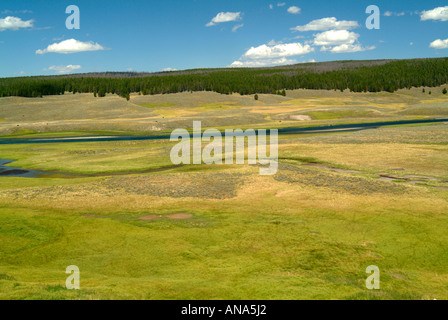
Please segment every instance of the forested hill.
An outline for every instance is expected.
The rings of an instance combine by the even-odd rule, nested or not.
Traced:
[[[318,73],[330,71],[334,71],[344,69],[351,69],[359,67],[367,67],[381,65],[395,61],[393,60],[350,60],[346,61],[336,61],[311,63],[303,63],[292,65],[278,66],[272,67],[252,68],[238,69],[241,70],[265,70],[280,69],[292,71],[296,69],[300,69],[307,70]],[[144,77],[170,75],[179,75],[203,73],[210,73],[228,70],[230,71],[239,70],[234,68],[229,69],[217,68],[213,68],[211,69],[194,69],[170,71],[163,71],[151,73],[147,72],[134,72],[130,71],[122,72],[103,72],[81,73],[58,76],[46,76],[46,78],[51,77],[59,77],[76,78],[83,77],[106,78],[123,78]]]
[[[14,96],[31,97],[41,97],[45,95],[58,95],[66,93],[91,93],[101,98],[107,93],[117,94],[129,100],[130,93],[153,94],[163,94],[190,91],[213,91],[224,94],[239,93],[243,95],[259,93],[269,93],[274,94],[284,90],[290,90],[302,88],[309,89],[340,90],[349,89],[354,92],[377,92],[384,91],[393,92],[399,89],[424,86],[433,87],[448,83],[448,58],[434,58],[430,59],[396,60],[350,61],[314,63],[265,68],[237,69],[200,69],[170,72],[151,73],[113,72],[69,75],[61,76],[49,76],[10,78],[0,78],[0,97]]]

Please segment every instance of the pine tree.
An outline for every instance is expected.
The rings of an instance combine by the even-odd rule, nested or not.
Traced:
[[[105,91],[104,87],[100,87],[100,89],[98,91],[98,96],[101,97],[105,97],[106,93],[106,89]]]

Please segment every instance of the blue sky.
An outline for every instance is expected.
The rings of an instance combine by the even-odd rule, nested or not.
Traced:
[[[433,0],[421,1],[406,0],[382,1],[345,0],[341,1],[317,0],[313,1],[225,0],[130,0],[126,1],[110,0],[61,1],[17,0],[2,0],[0,4],[0,77],[61,74],[70,72],[135,71],[146,71],[153,72],[168,69],[208,68],[234,66],[258,66],[287,64],[314,61],[351,60],[365,59],[441,57],[448,56],[448,1]],[[370,5],[377,5],[380,10],[380,30],[370,30],[366,28],[366,8]],[[66,28],[66,7],[70,5],[77,5],[80,11],[80,30]]]

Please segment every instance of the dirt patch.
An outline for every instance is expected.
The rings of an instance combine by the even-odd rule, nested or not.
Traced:
[[[148,221],[154,220],[163,216],[151,215],[147,215],[149,216],[140,217],[139,220]]]
[[[184,213],[178,213],[174,214],[171,214],[166,216],[167,218],[177,220],[188,219],[193,217],[193,215],[192,214]]]
[[[306,115],[291,115],[290,118],[291,120],[304,121],[308,121],[313,119],[310,116]]]

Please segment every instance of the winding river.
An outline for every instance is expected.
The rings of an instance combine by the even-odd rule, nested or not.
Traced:
[[[391,126],[412,124],[441,123],[448,122],[448,118],[443,118],[441,119],[402,120],[400,121],[378,122],[372,123],[358,123],[309,127],[291,127],[278,129],[278,134],[311,134],[337,132],[343,132],[356,131]],[[128,141],[151,140],[169,140],[171,135],[155,135],[149,136],[141,135],[130,135],[102,136],[98,135],[96,136],[79,136],[39,138],[0,138],[0,144],[31,144],[54,143],[88,142]]]

